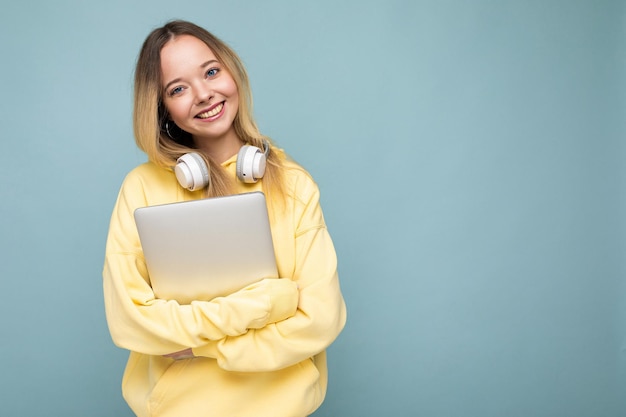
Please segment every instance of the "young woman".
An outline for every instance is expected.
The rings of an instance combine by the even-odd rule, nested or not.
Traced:
[[[220,416],[290,417],[310,415],[323,402],[327,384],[326,350],[344,327],[346,311],[337,276],[335,251],[321,212],[318,187],[306,171],[292,161],[259,132],[252,116],[252,101],[247,74],[239,58],[229,47],[205,30],[189,22],[173,21],[153,31],[145,40],[138,59],[135,76],[134,129],[137,144],[150,159],[130,172],[124,181],[111,219],[103,274],[106,314],[110,331],[115,344],[131,351],[122,382],[123,396],[137,416]],[[138,207],[262,190],[266,194],[279,277],[269,277],[227,296],[183,305],[173,300],[157,299],[152,289],[132,213]],[[236,160],[246,157],[241,149],[251,150],[267,163],[257,163],[254,173],[243,178]],[[196,152],[196,158],[191,162],[207,169],[199,178],[186,171],[184,156]]]

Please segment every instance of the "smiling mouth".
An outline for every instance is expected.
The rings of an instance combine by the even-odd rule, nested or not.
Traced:
[[[206,119],[214,116],[220,113],[224,107],[224,103],[220,103],[212,109],[208,111],[199,114],[195,117],[202,119]]]

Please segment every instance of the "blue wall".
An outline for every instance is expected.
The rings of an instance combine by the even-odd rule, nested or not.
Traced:
[[[50,2],[26,0],[3,5],[0,15],[0,118],[2,149],[0,224],[0,354],[3,360],[0,382],[0,414],[16,416],[131,416],[118,388],[127,353],[112,345],[105,323],[101,287],[101,270],[109,215],[124,174],[145,158],[134,146],[131,128],[132,70],[141,42],[152,28],[171,18],[190,19],[212,30],[239,51],[250,71],[259,126],[312,172],[321,186],[326,217],[337,246],[343,290],[349,307],[349,324],[330,350],[331,382],[326,402],[315,416],[494,416],[626,416],[626,325],[624,241],[625,25],[625,1],[539,0],[504,2],[483,0],[262,2],[166,1]]]

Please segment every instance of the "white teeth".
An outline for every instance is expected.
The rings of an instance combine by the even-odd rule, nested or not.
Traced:
[[[198,114],[198,116],[196,117],[202,118],[202,119],[211,117],[216,115],[221,112],[221,111],[223,107],[223,103],[220,103],[220,104],[211,110],[203,113]]]

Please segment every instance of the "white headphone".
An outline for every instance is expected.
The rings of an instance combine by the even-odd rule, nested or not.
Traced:
[[[263,177],[265,171],[267,158],[270,152],[270,147],[267,141],[263,139],[263,151],[255,146],[246,145],[242,146],[238,153],[236,163],[236,174],[239,180],[245,183],[254,183]],[[177,163],[174,169],[179,184],[184,188],[193,191],[207,187],[210,181],[208,168],[203,158],[195,152],[185,154],[178,158]]]

